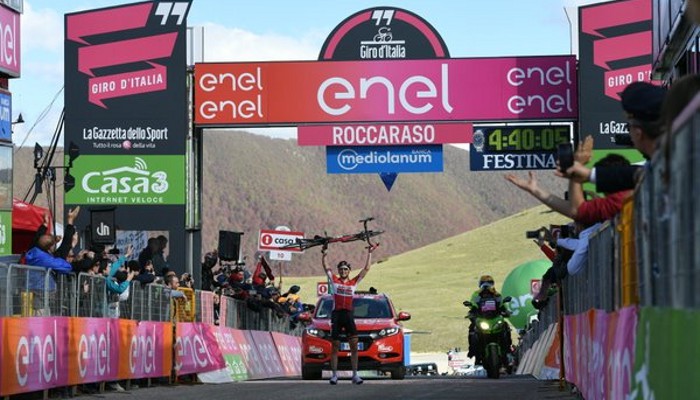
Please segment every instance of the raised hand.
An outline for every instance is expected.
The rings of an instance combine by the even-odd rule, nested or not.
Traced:
[[[538,187],[538,183],[536,178],[532,171],[528,171],[529,179],[525,180],[513,174],[509,174],[505,175],[505,179],[509,181],[521,189],[531,193],[535,191]]]
[[[67,217],[67,223],[71,225],[73,225],[74,222],[78,215],[80,210],[80,206],[76,206],[75,208],[71,209],[69,209]]]
[[[579,162],[580,164],[585,165],[589,162],[592,156],[593,146],[594,142],[592,136],[588,135],[584,140],[579,142],[577,149],[574,155],[574,160]]]
[[[133,246],[134,245],[130,244],[128,245],[127,246],[125,255],[127,259],[128,258],[133,254]]]

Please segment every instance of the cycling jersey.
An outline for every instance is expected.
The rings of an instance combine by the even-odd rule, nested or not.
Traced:
[[[332,291],[334,299],[334,310],[353,310],[353,306],[352,301],[355,290],[361,279],[359,274],[354,278],[344,282],[329,269],[326,271]]]

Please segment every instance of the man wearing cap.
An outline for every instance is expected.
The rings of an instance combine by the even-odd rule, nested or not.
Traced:
[[[362,384],[363,380],[357,375],[358,365],[358,342],[357,331],[354,320],[353,309],[353,295],[357,286],[370,269],[371,255],[376,246],[369,246],[366,261],[364,267],[353,279],[349,278],[351,266],[346,260],[340,261],[337,265],[338,275],[334,275],[331,269],[326,262],[326,257],[328,252],[327,245],[322,248],[322,263],[332,290],[334,302],[331,317],[331,335],[333,343],[331,361],[332,376],[329,383],[336,386],[338,379],[337,375],[338,353],[340,346],[340,335],[343,331],[348,338],[351,352],[352,384]]]
[[[660,120],[661,107],[666,93],[665,89],[647,82],[633,82],[620,93],[622,107],[626,114],[631,139],[635,148],[640,151],[646,159],[650,159],[656,150],[658,140],[663,133]],[[564,173],[558,174],[582,183],[588,181],[595,183],[598,191],[610,193],[634,188],[642,169],[638,166],[623,166],[598,167],[590,169],[577,162]]]

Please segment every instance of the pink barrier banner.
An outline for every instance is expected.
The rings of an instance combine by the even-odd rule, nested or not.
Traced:
[[[612,315],[602,310],[593,311],[592,347],[589,353],[589,359],[587,364],[588,372],[587,399],[605,399],[606,387],[609,381],[609,376],[601,375],[601,371],[606,371],[607,352],[609,343],[609,326]]]
[[[225,364],[223,356],[220,350],[211,326],[201,323],[178,323],[176,333],[177,334],[175,346],[175,367],[178,375],[183,375],[201,372],[205,372],[217,370],[225,368]]]
[[[628,307],[612,313],[607,313],[601,310],[592,310],[578,315],[565,317],[565,356],[566,380],[575,384],[586,399],[624,399],[629,395],[632,379],[632,371],[634,364],[636,329],[638,315],[636,307]]]
[[[471,123],[421,123],[399,124],[376,123],[371,124],[305,126],[298,126],[298,145],[303,146],[373,146],[396,145],[432,144],[465,143],[471,143],[473,136],[473,127]]]
[[[271,334],[279,355],[283,367],[285,371],[285,376],[292,377],[301,375],[301,345],[300,338],[276,332],[272,332]]]
[[[172,364],[173,324],[168,322],[136,321],[118,319],[120,330],[120,354],[119,379],[126,379],[150,378],[168,376],[171,370]]]
[[[69,381],[71,385],[94,382],[116,380],[119,372],[119,352],[121,347],[119,343],[119,324],[117,319],[105,318],[72,318],[70,326],[70,346],[68,351]]]
[[[576,59],[572,56],[473,58],[412,60],[233,63],[200,63],[195,66],[195,123],[209,125],[295,125],[305,123],[449,121],[575,120],[578,116]]]
[[[234,334],[237,330],[230,328],[220,326],[212,328],[221,352],[224,358],[232,379],[236,381],[248,380],[248,373],[240,345],[236,337],[242,336]]]
[[[606,353],[608,358],[606,365],[606,371],[608,371],[609,391],[607,399],[624,399],[628,397],[631,389],[632,376],[635,360],[636,330],[638,318],[638,311],[636,307],[632,306],[617,311],[617,321],[615,329],[609,331],[614,334],[610,336],[609,341],[610,345]]]
[[[25,392],[38,391],[54,387],[67,386],[69,379],[69,365],[68,360],[70,325],[70,318],[64,317],[31,317],[27,318],[3,318],[4,331],[2,338],[3,350],[0,395],[4,396]]]
[[[239,345],[248,374],[249,379],[262,379],[267,378],[266,371],[262,363],[262,359],[256,348],[249,331],[234,330],[233,335]]]
[[[0,53],[0,71],[5,73],[12,77],[19,77],[21,72],[21,61],[20,14],[14,11],[4,7],[0,7],[0,29],[2,33],[0,41],[3,50]]]
[[[589,387],[588,379],[589,381],[588,368],[590,362],[592,343],[593,310],[589,310],[588,312],[578,315],[578,330],[577,334],[579,335],[578,346],[579,346],[577,351],[578,355],[577,361],[579,364],[577,368],[578,375],[577,378],[584,396]]]
[[[256,331],[250,331],[254,343],[262,359],[263,365],[265,369],[265,372],[268,378],[279,377],[285,376],[285,372],[279,355],[277,349],[270,332]]]
[[[578,347],[577,343],[578,339],[577,333],[578,331],[578,321],[577,316],[573,316],[569,315],[564,317],[564,347],[565,379],[569,382],[576,383],[577,381],[576,377],[578,372],[576,362],[578,355],[577,351]]]

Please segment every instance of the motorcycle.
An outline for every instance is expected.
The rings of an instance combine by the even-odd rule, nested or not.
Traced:
[[[512,297],[508,296],[503,299],[501,304],[494,298],[487,298],[483,299],[477,304],[473,304],[468,300],[462,303],[471,310],[469,314],[466,318],[469,318],[474,326],[474,331],[476,335],[476,342],[475,349],[478,353],[477,358],[482,360],[484,368],[489,378],[494,379],[499,378],[501,367],[511,365],[507,343],[506,335],[510,335],[510,331],[505,318],[509,315],[507,310],[503,309],[503,304],[511,301]]]

